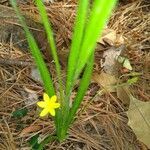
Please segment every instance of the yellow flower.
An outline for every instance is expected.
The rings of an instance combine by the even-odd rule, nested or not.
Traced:
[[[49,113],[53,116],[55,116],[55,109],[60,107],[60,104],[58,103],[56,103],[57,98],[56,95],[55,95],[50,98],[49,97],[45,92],[43,95],[43,99],[44,101],[37,102],[37,105],[42,108],[43,108],[43,109],[40,114],[41,117],[45,116]]]

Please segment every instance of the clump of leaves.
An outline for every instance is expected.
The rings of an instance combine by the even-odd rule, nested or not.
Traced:
[[[97,40],[101,34],[103,29],[107,22],[109,16],[116,3],[116,0],[107,1],[103,0],[94,0],[92,4],[90,4],[90,0],[79,0],[77,15],[75,22],[74,31],[72,38],[71,46],[68,59],[67,71],[66,76],[67,76],[65,89],[63,87],[61,77],[61,68],[58,57],[57,52],[56,46],[50,22],[49,21],[44,4],[41,0],[35,0],[37,6],[46,32],[48,41],[50,47],[50,51],[53,57],[55,63],[56,69],[59,85],[59,95],[58,100],[60,104],[60,108],[56,110],[56,114],[54,119],[55,121],[56,133],[58,141],[63,141],[67,136],[70,125],[73,121],[76,113],[82,101],[87,89],[90,82],[92,72],[93,68],[94,58],[94,53],[96,45]],[[39,69],[41,77],[43,81],[45,90],[49,97],[56,95],[56,92],[54,88],[54,84],[50,73],[47,68],[40,51],[34,38],[26,24],[23,17],[21,16],[15,0],[11,0],[12,5],[14,8],[18,16],[25,31],[30,49],[32,54]],[[75,97],[72,105],[70,108],[70,99],[73,88],[77,79],[83,70],[83,73],[77,93],[76,97]]]

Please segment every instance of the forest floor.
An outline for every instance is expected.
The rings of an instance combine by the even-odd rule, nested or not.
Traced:
[[[150,147],[150,117],[150,111],[147,109],[150,103],[150,0],[120,0],[109,21],[107,26],[104,30],[101,39],[97,41],[97,45],[95,55],[95,64],[90,86],[86,94],[74,124],[71,126],[67,140],[61,143],[54,141],[46,145],[46,149],[51,150],[148,150]],[[36,135],[39,135],[39,139],[43,139],[49,134],[53,134],[55,130],[53,121],[51,117],[39,118],[39,111],[36,104],[37,101],[41,100],[43,92],[43,86],[39,74],[28,49],[28,45],[23,31],[14,11],[7,0],[0,2],[0,150],[27,150],[31,149],[29,143],[30,139]],[[48,14],[54,30],[58,53],[62,67],[62,79],[65,79],[67,60],[76,10],[77,5],[75,0],[61,0],[46,4]],[[43,53],[43,54],[51,73],[57,89],[57,79],[55,75],[54,63],[48,51],[48,46],[43,27],[40,23],[40,18],[37,10],[33,2],[26,0],[18,3],[21,10]],[[119,63],[113,59],[118,55],[128,61],[127,66],[122,65],[126,62]],[[135,98],[140,102],[140,106],[131,108],[131,105]],[[76,93],[76,88],[72,94],[72,99]],[[144,109],[140,107],[144,105]]]

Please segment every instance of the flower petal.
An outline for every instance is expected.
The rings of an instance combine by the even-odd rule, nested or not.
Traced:
[[[43,117],[47,115],[49,111],[46,107],[45,109],[42,110],[40,114],[40,117]]]
[[[50,98],[51,103],[55,103],[57,99],[57,96],[55,95]]]
[[[41,102],[37,102],[37,105],[42,108],[45,108],[46,107],[46,103],[43,101],[39,101]]]
[[[55,109],[51,109],[53,108],[49,109],[49,113],[53,116],[55,116]]]
[[[43,95],[43,99],[47,104],[49,102],[50,98],[49,98],[48,94],[44,93]]]
[[[60,107],[60,103],[54,103],[53,106],[53,108],[59,108]]]

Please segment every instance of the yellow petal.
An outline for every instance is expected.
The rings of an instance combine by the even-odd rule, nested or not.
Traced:
[[[55,110],[53,109],[49,109],[49,113],[53,116],[55,116]]]
[[[46,103],[43,101],[39,101],[41,102],[37,102],[37,105],[42,108],[45,108],[46,107]]]
[[[55,95],[53,96],[52,96],[50,100],[52,102],[50,103],[55,103],[57,99],[57,96]]]
[[[50,99],[48,95],[45,93],[43,95],[43,100],[47,103],[48,103]]]
[[[49,111],[48,109],[43,109],[40,114],[40,117],[43,117],[47,115]]]
[[[60,104],[58,103],[54,103],[53,106],[53,108],[59,108],[60,106]]]

